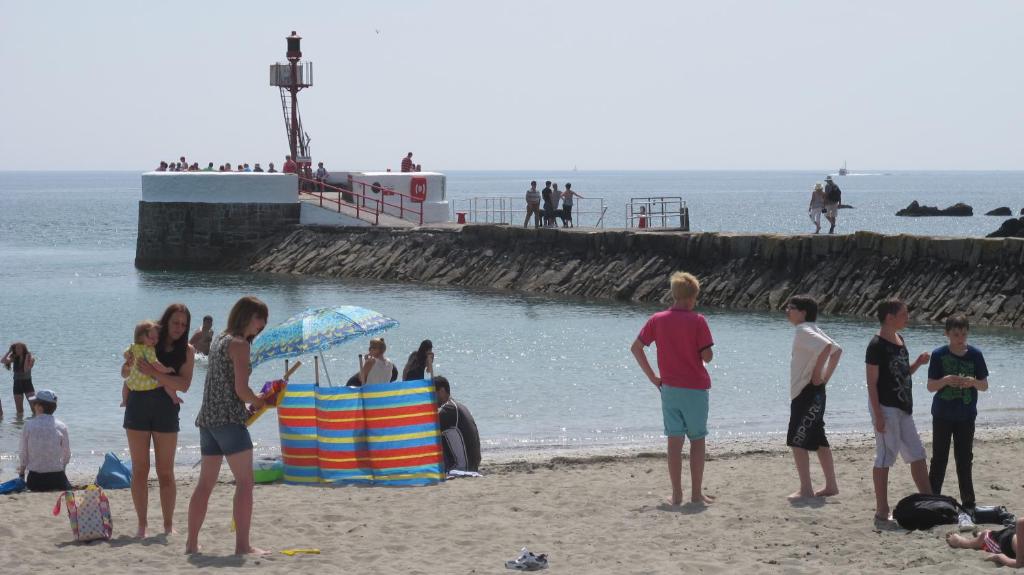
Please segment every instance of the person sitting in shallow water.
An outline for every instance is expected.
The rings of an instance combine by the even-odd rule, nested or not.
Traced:
[[[195,349],[198,352],[208,356],[210,351],[210,347],[214,333],[213,332],[213,317],[207,314],[203,319],[202,327],[191,337],[189,342]]]

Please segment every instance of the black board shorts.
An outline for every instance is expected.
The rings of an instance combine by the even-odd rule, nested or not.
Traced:
[[[25,395],[34,394],[35,390],[31,378],[27,378],[25,379],[15,379],[13,383],[13,395]]]
[[[179,433],[179,416],[180,406],[174,403],[164,389],[158,388],[153,390],[143,391],[130,391],[127,399],[123,425],[124,429],[162,433]]]
[[[819,447],[829,447],[825,432],[824,416],[826,404],[825,386],[816,386],[808,383],[797,397],[791,401],[791,413],[787,436],[787,446],[800,448],[812,451],[816,451]]]

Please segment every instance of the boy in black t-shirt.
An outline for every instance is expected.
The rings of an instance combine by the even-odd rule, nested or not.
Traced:
[[[972,477],[973,442],[977,412],[978,392],[988,390],[988,370],[981,350],[967,344],[969,322],[963,314],[956,314],[946,319],[945,332],[950,344],[937,348],[932,352],[928,375],[928,390],[934,394],[931,411],[933,418],[933,452],[929,477],[934,494],[940,494],[948,461],[950,445],[952,439],[957,476],[963,507],[970,509],[976,505]]]
[[[875,430],[876,454],[872,475],[876,501],[875,520],[889,526],[891,521],[887,489],[889,468],[895,463],[897,454],[901,454],[905,462],[910,464],[912,476],[919,492],[923,494],[931,494],[927,465],[927,456],[912,417],[913,404],[911,375],[921,366],[929,362],[930,353],[922,353],[912,365],[905,343],[898,331],[906,327],[909,317],[907,306],[897,299],[889,299],[878,304],[876,313],[882,327],[868,345],[866,353],[866,372],[870,411]]]

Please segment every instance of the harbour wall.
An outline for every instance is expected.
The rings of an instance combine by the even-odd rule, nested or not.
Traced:
[[[897,235],[888,236],[867,232],[836,236],[616,231],[539,230],[495,225],[469,225],[460,229],[300,228],[264,244],[254,252],[248,267],[251,271],[345,278],[361,278],[507,290],[585,298],[643,302],[667,302],[668,274],[679,269],[695,273],[702,282],[701,305],[750,310],[779,310],[791,295],[806,293],[819,297],[823,313],[871,317],[878,301],[898,296],[909,304],[916,319],[938,322],[956,311],[966,312],[975,324],[1024,327],[1024,239],[950,238]]]

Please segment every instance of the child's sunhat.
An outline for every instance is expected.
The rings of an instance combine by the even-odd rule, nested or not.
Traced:
[[[57,395],[51,390],[47,389],[43,389],[36,392],[31,401],[36,401],[57,404]]]

